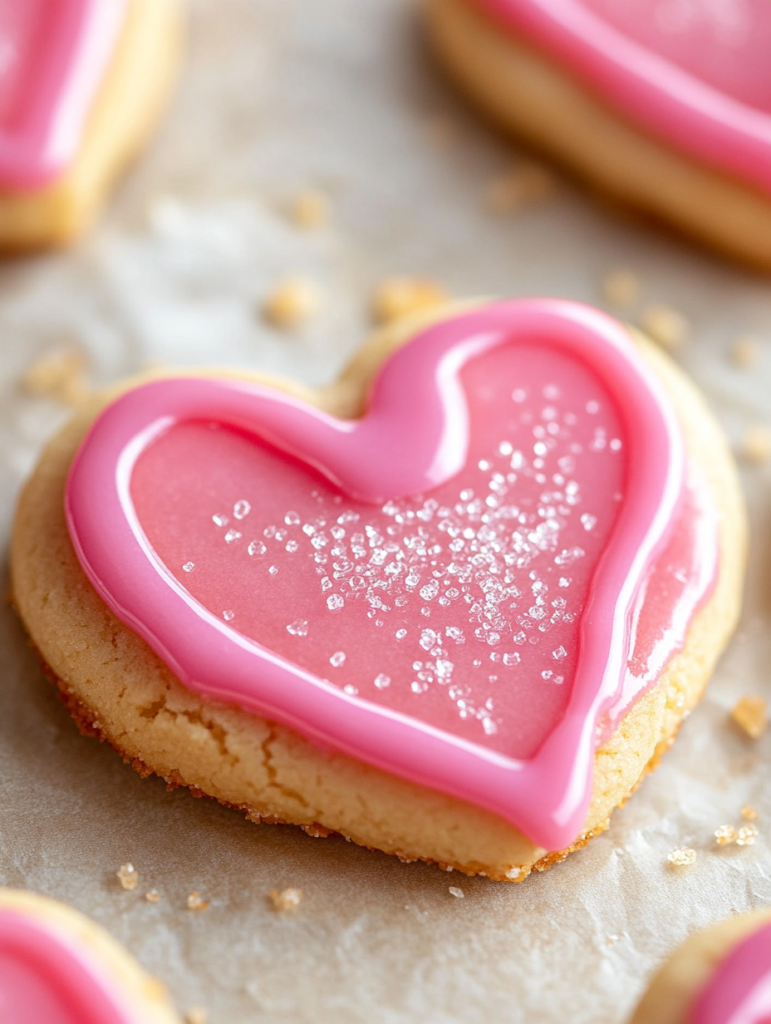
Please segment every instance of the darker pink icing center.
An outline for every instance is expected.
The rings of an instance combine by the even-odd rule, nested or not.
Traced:
[[[547,0],[474,0],[515,32],[521,34],[569,69],[619,111],[679,149],[771,193],[771,15],[771,9],[765,0],[731,0],[719,4],[698,0]]]
[[[444,322],[414,339],[385,363],[361,421],[337,421],[267,388],[224,381],[168,380],[150,384],[119,399],[96,423],[72,467],[67,494],[68,522],[82,565],[111,608],[150,642],[189,687],[262,713],[374,765],[500,812],[549,849],[569,844],[580,829],[589,795],[592,753],[636,698],[656,681],[712,586],[718,555],[715,516],[708,493],[692,471],[684,482],[681,443],[671,412],[654,391],[625,330],[602,315],[571,303],[544,300],[496,305]]]
[[[135,1018],[119,1005],[101,968],[94,960],[90,950],[64,938],[41,919],[16,911],[0,909],[0,1020],[7,1024],[130,1024]]]
[[[687,1024],[768,1024],[771,1020],[771,923],[757,930],[737,944],[718,965],[712,977],[697,997],[687,1019]]]

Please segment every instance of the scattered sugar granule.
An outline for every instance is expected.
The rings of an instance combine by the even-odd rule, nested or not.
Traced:
[[[188,909],[195,911],[202,911],[208,908],[209,904],[208,900],[203,899],[197,891],[193,891],[187,896],[186,903]]]
[[[306,279],[298,277],[288,277],[277,284],[264,300],[262,308],[263,316],[272,326],[285,330],[291,330],[299,327],[308,321],[318,310],[321,303],[321,295],[318,286]]]
[[[607,303],[615,307],[628,307],[634,305],[639,299],[641,288],[639,279],[631,270],[620,268],[609,272],[603,280],[602,289],[603,295]]]
[[[759,833],[756,825],[750,824],[740,828],[737,833],[736,844],[739,846],[749,846],[754,844]]]
[[[187,1012],[185,1019],[186,1024],[207,1024],[208,1014],[204,1008],[200,1007],[193,1007]]]
[[[160,900],[160,895],[158,891],[154,889],[150,889],[145,895],[145,900],[150,903],[156,903]]]
[[[464,898],[465,895],[462,889],[456,886],[450,886],[448,890],[451,895],[456,898]]]
[[[664,305],[652,305],[645,310],[642,317],[642,326],[645,332],[655,341],[667,349],[674,349],[681,345],[687,338],[690,332],[690,325],[684,316],[671,307]]]
[[[730,361],[737,369],[748,369],[756,365],[758,361],[760,353],[760,348],[758,340],[754,335],[744,335],[735,339],[730,350]]]
[[[139,875],[137,869],[130,863],[121,865],[116,874],[122,888],[129,891],[136,889],[139,879]]]
[[[429,310],[442,305],[449,301],[449,295],[439,283],[430,279],[402,277],[394,277],[383,281],[375,290],[372,300],[372,312],[377,323],[388,324],[408,315]]]
[[[22,378],[21,383],[23,390],[31,396],[52,398],[67,404],[75,404],[81,401],[89,392],[86,373],[86,357],[83,352],[70,349],[51,352],[36,359],[28,368]]]
[[[751,739],[758,739],[763,733],[767,724],[767,706],[766,701],[762,696],[750,695],[739,699],[731,711],[731,718]]]
[[[328,196],[318,189],[308,188],[296,195],[289,206],[289,213],[292,220],[298,227],[307,230],[313,230],[328,224],[330,213],[330,204]]]
[[[771,457],[771,431],[768,427],[757,425],[746,429],[741,440],[738,453],[743,461],[751,464],[758,465],[768,462]]]
[[[690,866],[694,864],[698,855],[694,849],[685,847],[679,847],[670,852],[667,857],[668,862],[675,867],[681,867]]]
[[[297,909],[303,897],[303,893],[301,889],[295,888],[287,888],[280,891],[274,890],[269,893],[269,897],[273,904],[275,910],[280,911],[291,911]]]
[[[732,844],[737,841],[738,833],[736,829],[730,824],[726,824],[721,826],[714,831],[714,835],[717,845],[724,846]]]
[[[486,206],[494,213],[503,215],[512,213],[526,206],[542,201],[554,191],[556,181],[552,172],[542,165],[534,161],[527,161],[519,164],[509,171],[490,182],[485,191]]]
[[[758,811],[751,805],[744,805],[740,812],[743,818],[748,821],[755,821],[759,818]]]

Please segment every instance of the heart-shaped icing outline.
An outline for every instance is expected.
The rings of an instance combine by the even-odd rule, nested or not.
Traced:
[[[570,69],[617,110],[674,146],[765,191],[771,193],[771,115],[728,95],[632,39],[576,0],[561,0],[558,6],[549,0],[471,0],[491,13],[501,25],[513,28]]]
[[[38,63],[34,77],[35,85],[27,100],[23,116],[13,132],[0,131],[0,187],[18,190],[34,189],[50,183],[71,163],[78,151],[87,119],[107,68],[121,29],[129,0],[53,0],[46,14],[49,42],[44,51],[47,60]]]
[[[218,378],[160,379],[125,393],[97,417],[74,460],[66,483],[65,510],[68,528],[81,565],[102,599],[124,623],[137,632],[191,690],[266,716],[374,766],[489,809],[512,822],[540,846],[553,850],[570,845],[580,832],[589,802],[597,720],[622,687],[628,654],[631,612],[649,566],[668,538],[684,482],[684,447],[676,418],[635,348],[627,330],[604,314],[579,304],[560,300],[523,300],[485,306],[429,327],[389,357],[374,382],[366,412],[359,420],[341,420],[268,386]],[[491,346],[537,340],[576,355],[599,377],[617,405],[627,440],[628,487],[610,541],[596,566],[580,629],[580,654],[566,712],[531,760],[520,761],[441,731],[421,721],[348,694],[241,635],[194,600],[156,556],[139,522],[130,497],[131,470],[144,449],[176,422],[192,418],[220,421],[257,435],[315,468],[347,493],[371,502],[423,492],[458,473],[465,461],[468,419],[458,373],[465,362]]]

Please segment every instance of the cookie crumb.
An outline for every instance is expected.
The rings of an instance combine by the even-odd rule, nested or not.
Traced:
[[[754,845],[756,839],[759,833],[757,828],[753,823],[740,828],[737,833],[736,844],[739,846],[747,846]]]
[[[449,301],[449,295],[439,283],[430,279],[402,277],[394,277],[383,281],[375,290],[372,300],[372,310],[375,321],[382,324],[389,324],[405,316],[438,307]]]
[[[752,739],[757,739],[764,733],[767,723],[767,706],[766,701],[762,696],[750,695],[741,698],[737,701],[730,713],[733,721]]]
[[[739,450],[739,454],[743,461],[754,465],[758,465],[768,462],[771,457],[771,430],[764,426],[758,425],[746,429],[742,438]]]
[[[281,912],[295,910],[299,905],[303,897],[303,893],[301,889],[295,888],[287,888],[281,891],[274,890],[269,893],[269,897],[273,904],[274,909]]]
[[[62,349],[41,356],[30,365],[21,379],[21,387],[29,396],[51,398],[66,404],[77,404],[89,394],[86,372],[87,361],[84,352],[72,349]]]
[[[294,224],[305,230],[313,230],[324,226],[328,223],[330,214],[330,204],[328,196],[318,189],[309,188],[300,192],[291,202],[289,208],[289,214]]]
[[[459,136],[458,126],[454,120],[447,115],[440,114],[429,119],[426,128],[426,135],[429,143],[439,149],[446,149],[457,143]]]
[[[681,867],[690,866],[695,863],[697,856],[696,850],[685,847],[679,847],[670,852],[667,857],[667,861],[675,867]]]
[[[615,307],[628,307],[634,305],[639,298],[641,287],[639,279],[631,270],[620,268],[608,273],[604,278],[602,287],[603,295],[607,303]]]
[[[278,283],[263,301],[262,312],[266,321],[275,327],[284,330],[293,330],[307,322],[317,311],[321,303],[321,295],[317,286],[309,280],[298,277],[289,277]]]
[[[136,889],[139,879],[139,875],[137,869],[130,863],[125,863],[117,870],[116,875],[123,889],[129,891]]]
[[[145,900],[150,903],[156,903],[160,900],[160,895],[158,891],[154,889],[150,889],[145,895]]]
[[[744,335],[737,338],[733,343],[730,352],[730,362],[738,369],[749,369],[756,365],[758,361],[760,353],[760,347],[757,337],[750,335]]]
[[[464,898],[465,896],[464,891],[460,888],[456,886],[450,886],[448,890],[451,895],[456,898]]]
[[[743,818],[748,821],[756,821],[759,816],[758,811],[751,805],[744,805],[740,812]]]
[[[193,891],[187,896],[186,903],[187,908],[194,911],[202,911],[207,909],[209,905],[209,901],[202,898],[197,891]]]
[[[690,332],[690,324],[684,316],[671,307],[664,305],[652,305],[645,310],[642,317],[642,327],[651,338],[666,349],[675,349],[684,343]]]
[[[722,847],[737,842],[738,833],[736,829],[730,824],[726,824],[721,826],[714,831],[714,835],[717,845]]]
[[[185,1019],[185,1024],[207,1024],[208,1014],[204,1008],[200,1007],[193,1007],[187,1012]]]
[[[519,164],[509,171],[490,182],[485,191],[486,206],[494,213],[500,215],[510,214],[527,206],[544,200],[554,191],[556,180],[554,175],[548,168],[534,161],[526,161]]]

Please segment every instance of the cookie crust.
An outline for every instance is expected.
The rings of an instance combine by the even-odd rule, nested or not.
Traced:
[[[642,350],[679,411],[689,455],[705,477],[721,515],[721,555],[719,577],[709,602],[693,617],[685,649],[672,659],[657,685],[632,707],[608,742],[595,755],[593,797],[582,834],[570,850],[551,852],[535,846],[517,828],[490,812],[401,779],[331,750],[324,750],[289,729],[234,707],[201,698],[186,689],[141,639],[112,615],[88,582],[74,553],[64,519],[63,492],[70,463],[95,414],[118,394],[149,379],[140,377],[92,398],[48,445],[20,498],[13,533],[11,559],[13,598],[35,645],[80,726],[110,742],[141,773],[157,772],[171,785],[185,785],[243,810],[252,821],[296,823],[314,836],[338,832],[357,843],[411,860],[422,859],[464,872],[517,881],[560,860],[606,827],[612,808],[623,803],[671,743],[684,715],[696,704],[738,616],[744,563],[745,525],[743,504],[727,444],[699,394],[674,365],[648,342],[640,338]],[[320,393],[265,377],[253,377],[346,418],[360,414],[369,383],[388,354],[426,325],[424,320],[381,331],[366,345],[337,382]],[[439,319],[457,312],[455,307],[431,318]]]
[[[183,18],[180,0],[130,0],[117,45],[104,80],[97,94],[79,151],[73,163],[51,184],[30,191],[0,190],[0,253],[16,253],[66,244],[85,231],[96,216],[119,175],[147,143],[165,106],[180,63]]]
[[[719,964],[733,948],[755,931],[771,922],[771,908],[740,915],[720,922],[689,937],[670,957],[654,977],[628,1024],[685,1024],[693,1000],[709,981]]]
[[[771,196],[672,149],[615,112],[580,82],[527,41],[497,23],[471,0],[425,0],[430,39],[443,65],[474,101],[499,125],[570,168],[606,196],[643,211],[735,259],[764,272],[771,272]]]

